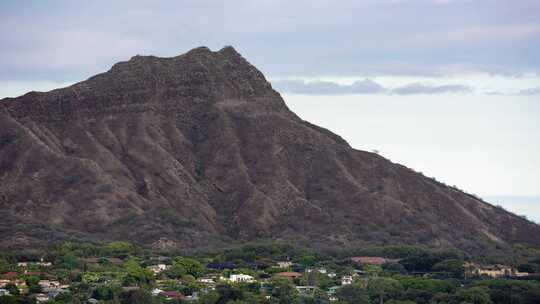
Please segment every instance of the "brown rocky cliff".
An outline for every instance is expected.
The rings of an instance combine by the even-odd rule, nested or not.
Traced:
[[[111,70],[69,87],[44,93],[31,92],[22,97],[0,100],[0,214],[7,220],[0,223],[0,232],[9,236],[2,245],[52,241],[69,238],[96,239],[126,239],[145,244],[162,243],[195,246],[221,243],[234,239],[268,238],[293,240],[318,245],[404,242],[457,246],[468,250],[493,242],[503,245],[520,242],[540,244],[540,227],[523,219],[421,175],[372,153],[354,150],[340,137],[326,130],[303,121],[290,111],[262,74],[231,47],[215,52],[201,47],[174,58],[139,56],[113,66]]]

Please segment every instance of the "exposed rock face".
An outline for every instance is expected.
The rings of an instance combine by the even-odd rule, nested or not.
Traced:
[[[301,120],[289,110],[280,96],[265,79],[263,75],[232,48],[228,47],[216,52],[201,47],[174,58],[139,56],[113,66],[111,70],[69,87],[45,93],[32,92],[20,97],[3,99],[0,104],[0,232],[3,236],[2,246],[50,242],[59,239],[72,238],[112,240],[125,239],[158,247],[174,245],[195,246],[214,244],[232,239],[272,238],[302,241],[314,244],[337,244],[354,245],[363,243],[416,242],[427,244],[449,244],[468,249],[479,245],[478,240],[489,240],[503,244],[520,242],[540,244],[540,226],[430,179],[374,154],[353,149],[337,135]]]

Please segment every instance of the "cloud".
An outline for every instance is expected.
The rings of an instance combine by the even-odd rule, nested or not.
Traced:
[[[375,94],[380,93],[385,90],[381,85],[369,79],[366,79],[361,81],[357,81],[350,85],[341,85],[333,82],[325,81],[318,81],[306,82],[302,80],[291,80],[275,81],[271,83],[279,90],[283,92],[310,95],[333,95],[356,94]]]
[[[395,88],[389,91],[392,94],[403,95],[426,94],[432,94],[455,93],[467,93],[472,91],[471,87],[464,85],[438,85],[432,86],[419,83],[411,83],[413,84],[408,84],[404,86]]]
[[[310,95],[342,95],[365,94],[409,95],[420,94],[444,94],[467,93],[472,91],[471,87],[464,85],[428,85],[420,83],[414,83],[392,88],[385,87],[374,81],[369,79],[365,79],[348,85],[344,85],[329,81],[315,81],[293,80],[284,80],[272,81],[272,85],[279,91],[286,93]]]
[[[517,95],[527,96],[534,95],[540,95],[540,87],[534,87],[536,88],[523,89],[519,91]]]
[[[532,87],[534,88],[529,88],[517,90],[503,92],[501,91],[491,91],[485,93],[488,95],[493,95],[514,96],[529,96],[540,95],[540,87]]]
[[[106,70],[115,62],[128,59],[135,54],[152,54],[158,56],[175,56],[201,44],[217,50],[225,45],[233,45],[250,61],[267,75],[282,77],[297,75],[358,76],[405,75],[451,75],[490,70],[494,73],[517,74],[540,70],[540,58],[537,51],[540,47],[540,2],[536,0],[514,1],[511,5],[504,1],[488,0],[488,5],[483,1],[416,0],[345,0],[338,2],[327,0],[307,1],[263,0],[255,2],[240,0],[233,5],[224,2],[207,0],[164,1],[130,0],[107,1],[103,0],[76,2],[64,0],[24,2],[13,0],[1,0],[0,8],[0,80],[75,81]]]

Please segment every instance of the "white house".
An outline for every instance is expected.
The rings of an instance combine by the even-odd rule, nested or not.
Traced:
[[[152,295],[155,296],[156,296],[163,292],[164,291],[158,288],[154,288],[151,292]]]
[[[282,268],[288,268],[293,266],[293,263],[290,261],[281,261],[277,262],[277,267]]]
[[[158,265],[153,265],[148,267],[154,274],[158,274],[169,269],[170,269],[171,266],[170,265],[162,264],[156,264]]]
[[[49,300],[49,296],[45,294],[41,293],[37,294],[35,296],[36,301],[41,303],[42,302],[50,301]]]
[[[206,277],[202,277],[201,279],[200,277],[198,281],[202,283],[208,284],[212,284],[214,283],[214,279],[212,278]]]
[[[353,277],[351,276],[343,276],[341,280],[341,284],[344,285],[348,285],[352,284],[353,280]]]
[[[10,295],[10,292],[8,290],[4,289],[0,289],[0,296],[6,296]]]
[[[246,282],[246,283],[253,282],[255,281],[253,276],[242,274],[231,274],[228,280],[235,283]]]
[[[57,281],[44,280],[40,280],[38,283],[42,289],[45,288],[56,288],[60,287],[60,283]]]

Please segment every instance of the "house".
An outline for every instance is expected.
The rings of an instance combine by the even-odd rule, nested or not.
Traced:
[[[41,258],[40,261],[28,261],[18,262],[17,265],[19,267],[28,267],[29,265],[33,265],[43,267],[49,267],[53,264],[50,262],[44,262],[43,258]]]
[[[50,287],[42,290],[42,292],[48,295],[49,299],[54,299],[59,295],[62,293],[68,292],[67,290],[60,288]]]
[[[341,287],[342,286],[331,286],[333,287],[329,287],[327,293],[329,295],[335,295],[337,292]]]
[[[494,278],[512,276],[515,272],[510,266],[498,264],[492,265],[480,265],[475,263],[465,262],[463,265],[465,272],[466,276],[475,276],[482,277],[482,276]]]
[[[87,301],[88,304],[98,304],[99,302],[100,301],[94,298],[89,298]]]
[[[337,276],[337,274],[333,272],[329,272],[328,274],[327,272],[327,276],[330,278],[333,278]]]
[[[132,292],[140,290],[140,287],[138,286],[125,286],[127,287],[122,287],[122,291],[125,292]]]
[[[99,257],[88,257],[83,259],[82,258],[83,262],[90,264],[99,264],[101,260]]]
[[[38,283],[42,289],[49,288],[58,288],[60,287],[60,283],[57,281],[44,280],[40,280]]]
[[[27,281],[20,279],[16,279],[18,280],[14,280],[13,283],[20,289],[25,289],[27,287],[26,282]]]
[[[13,279],[17,277],[18,277],[19,274],[16,272],[8,272],[1,275],[6,279]]]
[[[349,285],[353,283],[353,277],[351,276],[343,276],[341,279],[341,285]]]
[[[279,272],[281,273],[276,273],[275,276],[286,278],[292,281],[293,280],[298,278],[302,276],[302,274],[297,272]]]
[[[8,290],[4,289],[0,289],[0,296],[9,296],[10,294],[10,292]]]
[[[361,257],[352,257],[351,260],[355,263],[363,265],[380,265],[391,262],[397,262],[401,259],[392,259],[381,257],[359,256]]]
[[[310,295],[314,293],[317,288],[316,286],[296,286],[296,290],[302,295]]]
[[[253,276],[242,274],[231,274],[229,278],[228,277],[228,281],[235,283],[247,282],[247,283],[255,281]]]
[[[327,270],[324,268],[318,268],[314,269],[308,268],[310,269],[306,269],[307,274],[308,273],[312,273],[310,272],[316,271],[322,274],[327,274]]]
[[[119,258],[114,257],[110,257],[109,259],[108,257],[108,261],[112,264],[116,264],[116,265],[124,263],[123,262],[123,260]]]
[[[515,270],[512,275],[514,277],[526,277],[532,274],[529,273],[527,272],[520,272],[517,270]]]
[[[0,279],[0,288],[4,288],[5,286],[11,282],[11,280],[4,279]]]
[[[37,302],[44,302],[49,301],[49,297],[48,295],[43,293],[39,293],[34,296]]]
[[[213,284],[215,283],[214,278],[210,277],[202,277],[198,279],[199,282],[205,284]]]
[[[156,264],[158,265],[153,265],[148,267],[154,274],[158,274],[164,271],[165,271],[169,270],[171,266],[170,265],[162,264]]]
[[[159,294],[159,295],[165,297],[165,299],[170,300],[182,300],[185,298],[183,294],[179,292],[175,291],[164,291]]]
[[[199,296],[198,292],[193,292],[192,294],[185,297],[185,300],[188,301],[197,301],[199,300]]]
[[[154,288],[151,292],[152,295],[155,296],[159,295],[160,293],[164,292],[164,291],[158,288]]]
[[[278,261],[276,265],[277,265],[278,268],[288,268],[293,266],[293,263],[290,261]]]

